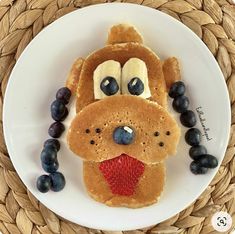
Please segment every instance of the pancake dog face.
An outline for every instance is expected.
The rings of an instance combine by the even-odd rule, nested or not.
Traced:
[[[111,28],[106,46],[90,55],[82,62],[82,66],[76,67],[76,64],[80,64],[81,60],[77,61],[71,71],[68,85],[74,91],[74,82],[78,79],[76,107],[76,115],[70,126],[67,138],[70,149],[77,155],[84,159],[84,180],[89,193],[94,199],[112,206],[140,207],[156,202],[163,188],[165,171],[163,161],[167,156],[175,153],[179,139],[180,131],[176,122],[167,110],[167,88],[165,78],[170,75],[169,79],[173,82],[172,74],[179,74],[173,69],[164,69],[164,65],[150,49],[142,45],[142,37],[133,27],[118,25]],[[151,175],[158,175],[158,183],[150,181]],[[171,68],[171,61],[166,65]],[[143,188],[150,189],[143,192]]]
[[[166,88],[160,60],[150,50],[139,44],[127,43],[124,45],[115,46],[115,51],[112,46],[107,46],[89,56],[84,62],[79,82],[78,91],[79,95],[77,99],[77,115],[71,125],[68,137],[69,146],[74,153],[86,160],[99,162],[116,157],[124,153],[146,163],[156,163],[166,158],[167,155],[175,153],[176,146],[178,142],[179,130],[175,121],[167,111],[162,107],[166,107]],[[98,82],[93,79],[94,73],[99,65],[111,60],[119,64],[121,68],[132,58],[137,55],[145,62],[148,80],[147,85],[144,89],[149,90],[147,100],[140,95],[122,94],[127,93],[128,85],[124,79],[120,80],[121,72],[114,71],[119,67],[114,65],[114,69],[101,77],[99,77]],[[114,140],[115,129],[127,127],[132,132],[133,138],[131,144],[121,144]],[[100,89],[101,83],[108,75],[113,77],[118,87],[116,92],[108,96]],[[96,93],[101,93],[100,100],[95,98]],[[119,77],[114,77],[116,72]]]

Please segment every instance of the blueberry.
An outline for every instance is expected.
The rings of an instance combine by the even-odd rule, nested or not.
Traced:
[[[208,154],[203,154],[205,155],[201,155],[197,160],[197,161],[202,167],[211,168],[216,168],[218,166],[218,162],[217,158],[213,156]]]
[[[55,112],[51,112],[51,116],[53,120],[58,121],[64,121],[68,115],[68,111],[67,107],[65,107],[65,111],[63,115],[59,116],[60,115],[55,114]]]
[[[68,115],[69,112],[68,111],[67,107],[66,106],[65,111],[64,115],[60,118],[61,119],[57,121],[64,121]]]
[[[47,175],[40,175],[42,176],[38,177],[36,184],[37,188],[40,192],[44,193],[48,192],[51,187],[52,182],[50,177]]]
[[[59,100],[55,100],[55,101],[51,103],[51,114],[55,115],[58,118],[62,117],[64,115],[65,109],[66,108],[64,103]]]
[[[207,149],[202,145],[198,145],[196,146],[192,146],[189,151],[189,154],[192,159],[197,160],[200,156],[201,155],[207,154]]]
[[[125,126],[119,126],[121,127],[118,127],[114,130],[113,135],[113,141],[114,139],[115,143],[125,145],[131,144],[134,138],[134,133],[133,129],[129,128],[131,127]]]
[[[57,153],[54,147],[50,146],[52,147],[47,147],[43,149],[40,156],[42,163],[49,164],[50,164],[54,163],[57,159]]]
[[[51,146],[55,148],[57,152],[58,151],[60,150],[60,142],[56,139],[49,139],[45,141],[44,144],[44,148],[48,147],[46,146]]]
[[[111,77],[112,76],[109,76],[105,77],[102,81],[100,85],[100,88],[103,92],[105,94],[108,96],[114,95],[114,94],[118,92],[119,88],[119,86],[115,78]]]
[[[71,96],[71,92],[70,89],[67,88],[67,87],[63,87],[59,89],[56,94],[56,99],[59,100],[65,104],[68,104]]]
[[[142,94],[144,91],[144,85],[140,78],[136,77],[135,77],[131,79],[128,84],[128,89],[130,93],[130,94],[134,95],[138,95],[137,96]]]
[[[48,134],[52,137],[55,138],[59,138],[61,136],[65,129],[64,125],[60,122],[55,122],[52,124],[51,125],[48,130]]]
[[[192,173],[197,175],[198,174],[205,174],[208,170],[208,168],[202,167],[199,162],[195,161],[192,161],[190,165],[190,169]]]
[[[49,175],[51,179],[52,182],[51,189],[52,190],[56,192],[60,191],[64,188],[66,181],[65,183],[65,179],[62,173],[58,172],[53,172],[55,173],[52,173]]]
[[[192,146],[196,146],[199,145],[199,144],[201,140],[201,133],[199,129],[195,128],[192,128],[188,130],[185,135],[185,139],[188,144]]]
[[[57,160],[51,164],[47,164],[42,162],[42,167],[45,172],[52,173],[57,171],[59,167],[59,164]]]
[[[194,112],[190,110],[188,110],[184,112],[180,115],[180,120],[183,126],[184,125],[185,127],[189,127],[190,128],[196,125],[197,119],[196,121],[196,116]]]
[[[185,86],[183,82],[181,81],[180,81],[173,83],[173,84],[170,89],[169,92],[169,96],[172,98],[176,98],[176,97],[184,95],[185,91]]]
[[[61,120],[62,121],[64,121],[68,115],[69,111],[68,113],[68,110],[66,106],[65,112]]]
[[[172,105],[175,111],[179,113],[183,113],[184,112],[188,109],[189,103],[189,99],[185,96],[180,96],[176,97],[173,101]]]

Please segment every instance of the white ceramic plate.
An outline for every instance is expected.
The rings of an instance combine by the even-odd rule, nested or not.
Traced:
[[[188,147],[184,141],[184,133],[182,136],[177,155],[168,159],[167,164],[167,170],[166,185],[159,203],[151,206],[139,209],[111,208],[96,202],[87,195],[83,182],[81,160],[68,149],[63,136],[61,150],[58,156],[60,166],[59,170],[64,173],[67,183],[65,189],[59,193],[50,192],[43,194],[37,191],[35,184],[36,179],[43,171],[40,165],[40,154],[44,140],[48,139],[47,130],[52,120],[50,116],[50,104],[54,99],[56,90],[64,85],[67,74],[75,58],[82,56],[84,57],[93,51],[104,46],[108,30],[113,24],[125,22],[135,25],[144,36],[145,44],[155,51],[162,60],[170,56],[175,56],[180,60],[182,67],[182,76],[187,86],[187,95],[191,102],[191,108],[196,112],[197,107],[201,112],[200,116],[208,134],[203,136],[203,144],[207,147],[208,152],[216,156],[220,163],[223,158],[228,140],[230,124],[230,108],[228,95],[222,74],[214,58],[207,48],[198,37],[182,24],[170,17],[156,10],[132,4],[102,4],[78,10],[63,17],[43,30],[30,44],[25,50],[14,68],[9,81],[6,93],[4,107],[4,130],[7,146],[13,163],[20,177],[29,190],[46,206],[59,215],[71,221],[91,228],[111,230],[129,230],[149,226],[169,218],[182,210],[195,200],[208,185],[216,173],[217,169],[211,170],[205,175],[194,176],[189,169],[190,159],[188,155]],[[69,117],[66,121],[66,127],[73,117],[75,112],[71,111]],[[204,132],[200,120],[196,126]],[[174,114],[177,119],[180,115]],[[186,129],[182,128],[183,133]]]

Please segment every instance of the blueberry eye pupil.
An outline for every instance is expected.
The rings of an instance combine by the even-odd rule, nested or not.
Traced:
[[[108,76],[109,77],[105,77],[102,81],[100,85],[100,88],[103,92],[105,94],[108,96],[114,95],[114,94],[118,92],[119,88],[119,86],[115,78]]]
[[[129,92],[133,95],[137,95],[137,96],[143,93],[144,91],[144,85],[140,78],[136,77],[135,77],[133,78],[132,78],[128,84],[128,88]]]

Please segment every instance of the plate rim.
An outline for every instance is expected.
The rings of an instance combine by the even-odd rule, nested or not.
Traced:
[[[195,41],[200,44],[203,49],[206,50],[210,60],[213,60],[214,65],[218,71],[218,76],[220,76],[223,80],[224,87],[226,91],[227,106],[229,111],[228,116],[228,122],[226,123],[228,131],[227,139],[225,141],[227,145],[223,153],[223,159],[227,148],[230,136],[231,122],[231,109],[230,100],[228,92],[228,89],[221,70],[216,60],[208,48],[198,36],[185,25],[181,22],[178,21],[172,17],[164,13],[159,10],[150,7],[132,3],[120,3],[114,2],[112,3],[102,3],[100,4],[87,6],[73,11],[61,17],[50,24],[44,28],[38,33],[26,47],[21,54],[13,68],[10,75],[5,92],[3,106],[3,134],[6,144],[8,153],[11,159],[11,161],[18,175],[23,183],[30,192],[36,197],[34,193],[31,189],[27,187],[20,175],[17,171],[17,167],[12,159],[11,155],[13,150],[9,148],[9,140],[7,134],[7,128],[5,124],[6,116],[6,106],[8,93],[13,79],[12,78],[14,71],[18,64],[24,56],[24,54],[36,40],[33,39],[40,37],[49,30],[53,25],[58,24],[65,18],[73,14],[77,14],[77,12],[81,12],[89,10],[91,8],[96,8],[109,7],[113,5],[120,5],[124,8],[125,6],[129,6],[139,8],[145,8],[151,11],[155,11],[156,14],[159,14],[166,18],[170,21],[182,28],[182,30],[186,30],[192,36]],[[147,227],[156,224],[145,222],[145,226],[136,224],[135,226],[131,227],[127,225],[128,227],[124,229],[115,228],[111,231],[125,231]],[[103,229],[105,225],[101,225],[91,226],[91,223],[88,222],[80,223],[75,222],[79,225],[85,226],[90,228],[108,230],[110,229]],[[56,214],[63,217],[63,212],[53,211],[55,210],[50,208],[37,198],[36,199]],[[172,217],[183,210],[188,207],[192,203],[189,203],[176,212],[170,217]],[[213,177],[207,185],[208,186],[211,182],[218,171],[221,164],[222,160],[221,161],[213,176]],[[204,190],[200,192],[192,202],[193,202],[202,194]],[[74,222],[73,218],[68,221]],[[162,223],[165,219],[161,221]]]

